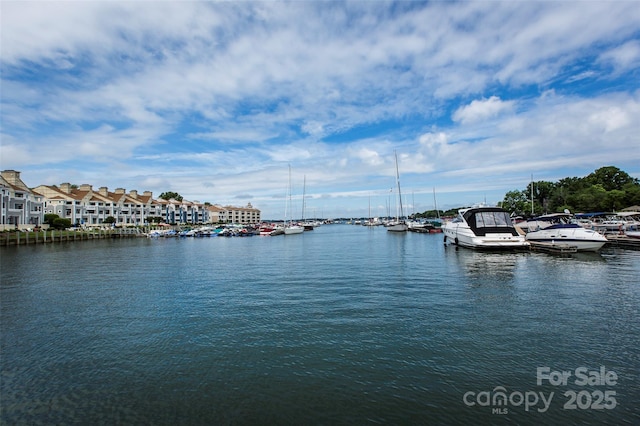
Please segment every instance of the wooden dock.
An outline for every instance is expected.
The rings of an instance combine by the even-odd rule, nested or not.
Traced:
[[[110,238],[112,239],[119,238],[126,238],[143,236],[137,228],[117,228],[116,229],[106,230],[70,231],[64,231],[56,230],[33,232],[6,232],[0,233],[0,246],[15,246],[37,244],[44,244],[62,242],[81,241]]]
[[[539,242],[529,241],[531,250],[534,251],[539,251],[553,254],[566,255],[578,252],[577,251],[577,247],[564,243],[557,243]]]
[[[608,245],[615,247],[618,247],[626,249],[636,250],[640,250],[640,238],[632,238],[625,235],[607,235],[606,237],[608,241]]]

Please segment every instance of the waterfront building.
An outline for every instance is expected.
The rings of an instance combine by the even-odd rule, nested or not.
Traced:
[[[226,221],[230,223],[245,224],[256,224],[261,222],[260,211],[252,206],[249,202],[246,207],[226,206],[222,208],[225,210],[225,215]]]
[[[44,219],[43,204],[43,196],[30,190],[20,177],[20,172],[13,170],[3,170],[0,176],[0,195],[1,199],[0,222],[0,230],[11,229],[27,229],[36,227],[41,225]]]
[[[209,205],[207,208],[209,216],[209,223],[227,223],[227,214],[226,209],[219,205]]]
[[[12,229],[16,227],[27,228],[43,224],[45,214],[54,214],[70,220],[72,225],[89,227],[106,225],[105,219],[113,217],[117,226],[135,226],[144,225],[159,217],[163,221],[170,224],[191,225],[210,223],[228,223],[251,224],[260,223],[260,210],[254,208],[250,203],[245,207],[224,206],[204,204],[198,201],[153,199],[153,192],[145,191],[141,194],[136,190],[127,191],[122,187],[110,192],[106,186],[95,190],[91,184],[74,185],[67,183],[56,185],[40,185],[30,190],[20,179],[20,172],[7,170],[2,172],[0,186],[2,198],[1,226]]]
[[[167,200],[159,199],[154,201],[159,207],[161,214],[157,215],[163,218],[164,222],[172,224],[200,224],[210,222],[209,213],[205,205],[197,201],[190,202],[192,201],[183,200],[179,201],[174,199]]]
[[[249,202],[246,207],[229,206],[231,205],[223,206],[217,204],[208,206],[207,209],[209,213],[209,223],[223,223],[246,224],[257,224],[261,222],[261,214],[260,210],[255,208]]]
[[[44,207],[45,214],[55,214],[60,217],[70,219],[73,225],[88,226],[100,226],[104,224],[107,217],[114,217],[116,225],[143,225],[148,217],[160,215],[157,207],[153,203],[152,192],[146,191],[140,196],[136,190],[132,190],[127,194],[124,188],[117,188],[112,192],[106,187],[100,187],[96,192],[90,184],[83,184],[77,187],[66,182],[58,186],[41,185],[33,189],[36,192],[42,194],[45,200]]]

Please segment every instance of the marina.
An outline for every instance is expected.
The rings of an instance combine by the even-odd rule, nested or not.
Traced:
[[[596,253],[576,252],[563,257],[539,252],[479,251],[443,244],[443,234],[389,233],[384,227],[325,225],[290,239],[286,236],[241,238],[130,238],[1,247],[2,401],[1,424],[48,424],[99,423],[142,424],[493,424],[497,422],[525,424],[636,424],[640,419],[635,403],[639,398],[637,342],[640,337],[640,287],[640,252],[607,245]],[[546,410],[541,406],[478,404],[478,394],[503,387],[508,395],[518,392],[555,393]],[[565,410],[567,391],[616,392],[615,408]],[[585,367],[586,371],[605,369],[618,375],[615,385],[576,386],[575,370]],[[565,385],[537,384],[538,367],[572,371],[572,380]]]

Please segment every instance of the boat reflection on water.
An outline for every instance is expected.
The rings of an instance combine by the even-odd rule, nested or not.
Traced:
[[[467,276],[473,277],[494,278],[508,279],[512,278],[519,262],[522,262],[527,254],[522,252],[486,251],[467,250],[463,248],[451,247],[451,249],[447,249],[445,253],[451,253],[453,257],[465,272]]]

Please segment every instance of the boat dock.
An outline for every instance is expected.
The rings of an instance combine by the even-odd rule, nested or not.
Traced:
[[[121,238],[127,238],[143,236],[137,228],[114,228],[116,229],[104,230],[72,231],[58,230],[49,230],[34,232],[8,232],[0,233],[0,246],[15,246],[35,244],[42,244],[62,242],[79,241],[110,238],[112,239]]]
[[[562,255],[576,253],[577,251],[577,246],[572,246],[566,243],[557,243],[541,242],[529,241],[531,250],[536,251],[544,252],[554,254],[558,254]]]
[[[613,246],[614,247],[618,247],[626,249],[636,250],[640,250],[640,238],[632,238],[625,235],[607,235],[606,237],[608,241],[607,245]]]

